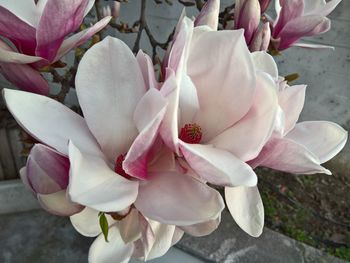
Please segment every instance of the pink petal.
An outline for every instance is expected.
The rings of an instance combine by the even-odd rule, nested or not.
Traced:
[[[267,51],[270,43],[271,37],[271,33],[270,24],[269,22],[265,22],[254,34],[253,38],[249,46],[250,51],[254,52],[255,51]]]
[[[167,103],[158,90],[151,88],[140,101],[136,108],[134,116],[135,124],[139,130],[139,134],[134,141],[127,154],[123,163],[123,167],[126,173],[134,177],[141,179],[146,179],[147,177],[148,155],[149,151],[155,141],[162,120],[165,114]]]
[[[243,30],[209,31],[204,31],[199,27],[194,30],[188,62],[188,73],[197,90],[200,109],[195,117],[194,122],[200,125],[203,131],[203,141],[208,141],[227,128],[231,126],[247,113],[253,102],[256,83],[253,62],[243,36]]]
[[[173,225],[166,225],[155,221],[149,220],[149,223],[153,233],[154,233],[154,239],[150,250],[147,254],[144,260],[151,260],[162,256],[166,254],[166,253],[170,248],[173,244],[173,239],[175,232],[176,227]]]
[[[15,51],[13,51],[13,49],[3,41],[0,38],[0,62],[10,63],[27,64],[31,63],[36,62],[42,59],[43,58],[32,56],[31,56],[19,53]]]
[[[257,77],[257,87],[253,106],[251,108],[247,114],[238,122],[232,127],[226,130],[211,141],[209,143],[220,149],[227,150],[243,161],[247,161],[256,157],[270,137],[273,131],[278,107],[278,103],[276,91],[276,85],[272,79],[266,74],[260,73]]]
[[[340,152],[344,147],[346,143],[348,135],[346,131],[336,123],[323,121],[309,121],[298,123],[286,136],[286,138],[290,139],[306,147],[310,151],[318,157],[321,163],[327,162]]]
[[[285,115],[285,134],[289,132],[295,125],[303,108],[305,99],[305,95],[306,85],[295,85],[289,87],[289,86],[280,92],[279,92],[278,96],[279,104],[283,111]]]
[[[130,259],[134,249],[133,243],[125,244],[122,239],[119,232],[117,226],[111,226],[109,230],[108,238],[109,242],[106,242],[103,234],[99,235],[92,244],[89,251],[88,261],[92,263],[99,262],[112,262],[117,260],[121,263],[128,263]]]
[[[84,236],[89,237],[94,237],[98,236],[101,232],[101,228],[99,222],[99,211],[86,207],[79,213],[70,216],[70,220],[75,230]],[[106,214],[106,217],[109,225],[112,225],[114,222],[113,218],[110,215]]]
[[[70,139],[73,139],[76,144],[83,150],[92,154],[99,154],[100,151],[96,142],[88,129],[84,120],[82,117],[60,103],[50,98],[30,93],[6,89],[3,89],[3,95],[8,108],[17,121],[27,132],[40,141],[52,147],[64,155],[68,155],[68,143]]]
[[[168,77],[162,86],[160,91],[163,95],[163,96],[167,98],[168,102],[167,110],[164,117],[160,130],[160,134],[166,145],[172,150],[177,153],[179,153],[178,146],[178,122],[179,118],[178,113],[179,98],[179,94],[180,90],[176,80],[175,72],[168,70]]]
[[[66,36],[78,29],[82,22],[84,17],[84,12],[87,6],[87,0],[62,0],[58,1],[54,0],[48,0],[45,6],[38,25],[36,35],[37,42],[36,55],[44,58],[52,62],[56,56],[58,50]]]
[[[36,195],[36,194],[28,180],[27,176],[26,167],[22,167],[19,172],[20,177],[26,189],[30,191],[35,197]]]
[[[326,169],[320,165],[321,162],[317,156],[310,151],[304,146],[292,140],[286,138],[284,139],[274,139],[269,142],[263,149],[259,156],[249,164],[253,167],[262,166],[286,172],[298,174],[309,174],[320,173],[331,174],[329,170]]]
[[[166,65],[169,68],[175,72],[178,82],[180,81],[184,72],[186,72],[186,64],[189,53],[190,44],[193,32],[193,21],[186,17],[180,18],[180,20],[176,28],[173,42],[170,51]]]
[[[145,53],[140,49],[137,54],[136,58],[142,73],[143,77],[145,81],[145,87],[148,89],[154,88],[158,89],[159,84],[158,83],[156,79],[154,68],[151,58]]]
[[[307,43],[303,43],[300,42],[292,44],[292,46],[300,47],[310,49],[329,49],[334,50],[334,47],[333,46],[323,45]]]
[[[279,78],[278,68],[276,63],[271,55],[270,55],[266,52],[262,51],[252,52],[252,56],[255,68],[257,72],[263,72],[268,74],[273,78],[276,82]]]
[[[261,10],[260,9],[260,5],[258,0],[237,0],[236,3],[235,14],[234,12],[235,20],[235,24],[234,29],[244,29],[244,34],[247,44],[250,44],[253,36],[259,25],[260,19]]]
[[[37,197],[40,204],[44,209],[53,214],[61,216],[70,216],[74,214],[79,213],[84,207],[78,204],[73,203],[67,198],[65,189],[58,192],[45,195],[46,194],[38,194]]]
[[[196,26],[200,26],[204,25],[208,26],[213,30],[217,30],[218,26],[219,13],[220,9],[220,0],[208,0],[204,5],[194,22],[195,27]]]
[[[304,11],[304,0],[282,0],[284,1],[280,1],[281,5],[281,9],[278,15],[278,18],[274,27],[273,36],[274,38],[278,38],[277,37],[283,29],[287,23],[296,18],[301,17]]]
[[[68,185],[69,175],[69,168],[70,166],[68,158],[62,155],[56,151],[44,145],[40,144],[35,144],[30,153],[27,162],[27,177],[31,185],[36,192],[42,194],[50,194],[62,190],[66,189]]]
[[[158,221],[165,224],[190,225],[210,220],[217,217],[221,212],[224,206],[221,196],[217,191],[202,183],[188,174],[182,174],[177,172],[169,171],[171,172],[155,173],[150,174],[150,180],[140,185],[138,197],[135,203],[135,207],[145,216],[150,219]]]
[[[181,143],[180,148],[187,162],[201,178],[214,185],[233,186],[255,186],[257,182],[257,178],[256,175],[249,165],[240,160],[228,151],[216,148],[214,146],[208,145],[193,144]]]
[[[197,237],[205,236],[210,234],[217,229],[221,221],[221,215],[219,215],[216,219],[210,220],[209,221],[193,225],[188,226],[184,226],[180,227],[186,234]]]
[[[89,28],[86,29],[64,40],[58,50],[56,56],[53,61],[57,61],[71,50],[83,44],[90,38],[95,34],[101,30],[108,24],[111,19],[111,17],[105,17]]]
[[[99,211],[108,212],[113,212],[120,211],[130,206],[135,200],[137,196],[138,186],[138,182],[127,180],[113,171],[108,165],[105,160],[100,157],[94,156],[79,150],[72,142],[69,145],[69,155],[71,166],[69,188],[68,186],[69,195],[73,201],[84,205]]]
[[[278,48],[280,51],[287,48],[302,37],[311,36],[322,33],[327,32],[330,28],[330,20],[325,17],[314,15],[309,15],[307,16],[299,17],[288,22],[278,36],[281,40],[280,44]]]
[[[129,48],[121,41],[115,38],[107,37],[101,42],[90,48],[81,61],[78,70],[76,77],[76,89],[80,105],[87,123],[90,129],[99,143],[103,152],[108,158],[110,162],[114,162],[120,154],[124,154],[128,151],[130,146],[137,135],[137,131],[133,119],[133,115],[137,104],[145,93],[146,89],[140,68],[135,57]]]
[[[129,214],[123,219],[119,222],[118,226],[120,233],[121,236],[125,244],[135,241],[141,237],[141,228],[140,224],[141,224],[139,216],[140,217],[141,216],[137,210],[133,208],[131,208],[131,210]]]
[[[36,39],[36,32],[35,28],[25,22],[18,17],[13,13],[12,13],[1,4],[0,7],[0,36],[10,39],[14,43],[21,53],[24,53],[28,55],[35,55]],[[24,6],[17,9],[20,10],[24,9]]]
[[[228,208],[232,216],[241,229],[250,235],[254,237],[258,237],[262,234],[264,223],[264,209],[262,201],[257,187],[225,187],[225,197]]]
[[[48,96],[49,92],[49,87],[47,82],[39,72],[28,65],[24,64],[6,63],[0,63],[0,71],[5,78],[10,82],[20,89],[30,92],[36,93],[42,95]]]

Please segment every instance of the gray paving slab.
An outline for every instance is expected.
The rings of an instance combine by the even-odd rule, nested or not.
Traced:
[[[7,203],[12,209],[5,210],[0,206],[0,237],[0,263],[20,263],[24,262],[33,263],[49,262],[56,263],[62,262],[73,263],[86,262],[88,249],[93,239],[83,237],[74,230],[68,219],[51,215],[40,209],[36,210],[37,206],[28,192],[21,185],[20,180],[8,184],[0,183],[0,193],[8,192],[20,198],[13,198],[3,199],[4,195],[0,195],[0,204]],[[239,229],[227,211],[223,212],[221,226],[209,236],[198,238],[186,236],[176,246],[183,251],[173,250],[153,263],[191,262],[195,263],[204,262],[243,262],[255,262],[259,263],[268,262],[275,263],[279,262],[292,263],[307,262],[317,262],[324,263],[329,262],[340,263],[345,262],[325,254],[320,251],[289,238],[266,228],[261,238],[252,238]],[[16,212],[17,207],[27,207],[27,212]]]

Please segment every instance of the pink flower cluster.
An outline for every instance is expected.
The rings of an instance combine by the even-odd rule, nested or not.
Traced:
[[[158,82],[151,59],[141,51],[136,55],[119,39],[108,37],[88,50],[80,63],[76,77],[76,90],[83,117],[56,101],[42,95],[6,89],[2,92],[8,108],[20,125],[39,142],[32,149],[25,168],[21,170],[21,179],[48,212],[69,217],[75,229],[83,235],[96,238],[90,249],[89,262],[105,262],[117,259],[122,263],[131,259],[149,260],[161,256],[186,233],[195,236],[208,235],[218,227],[225,202],[214,186],[225,188],[225,201],[235,221],[247,233],[256,237],[262,233],[264,222],[264,210],[257,186],[257,176],[253,169],[260,166],[298,174],[331,173],[320,165],[332,158],[346,145],[347,132],[335,123],[323,121],[297,122],[304,103],[306,85],[289,86],[283,78],[279,77],[277,66],[272,57],[264,51],[250,52],[245,41],[255,35],[241,29],[216,31],[218,23],[219,1],[208,1],[202,13],[193,21],[185,16],[180,19],[172,42],[163,62],[163,78]],[[57,52],[36,48],[37,54],[49,60],[57,56]],[[107,230],[101,227],[101,218]],[[242,26],[247,18],[241,17]],[[241,10],[248,8],[242,3]]]
[[[91,27],[84,30],[67,38],[66,37],[77,30],[80,26],[85,16],[90,10],[94,4],[94,0],[41,0],[37,1],[31,0],[0,0],[0,73],[10,82],[19,88],[23,90],[44,95],[49,95],[49,87],[47,82],[40,73],[39,70],[44,67],[54,63],[67,53],[72,49],[82,44],[97,32],[107,25],[112,17],[106,17]]]

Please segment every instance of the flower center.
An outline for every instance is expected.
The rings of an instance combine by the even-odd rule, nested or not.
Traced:
[[[115,166],[114,171],[118,174],[126,178],[127,179],[132,179],[132,177],[126,173],[124,169],[123,168],[123,163],[125,159],[125,155],[127,154],[120,154],[117,158],[115,162]]]
[[[202,132],[201,128],[198,124],[194,123],[192,124],[184,124],[186,125],[182,128],[181,129],[180,133],[179,138],[180,139],[185,142],[191,144],[196,144],[200,142],[202,138]]]

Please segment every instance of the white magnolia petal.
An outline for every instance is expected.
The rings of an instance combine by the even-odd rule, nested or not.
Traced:
[[[42,59],[41,57],[32,56],[19,53],[13,50],[3,41],[0,38],[0,62],[10,63],[25,64],[33,63],[38,61]]]
[[[81,212],[74,215],[70,217],[70,220],[72,224],[76,231],[83,235],[87,237],[94,237],[98,236],[101,232],[101,228],[99,222],[99,212],[95,210],[88,207],[85,207]],[[114,221],[110,215],[106,214],[106,217],[110,226],[111,225],[115,222]]]
[[[172,245],[173,238],[175,233],[175,228],[177,228],[173,225],[166,225],[149,219],[149,223],[154,234],[155,239],[153,244],[148,254],[146,255],[145,260],[151,260],[162,256],[169,250]]]
[[[247,161],[256,157],[269,139],[275,127],[277,112],[278,114],[278,102],[276,90],[276,83],[272,80],[268,74],[260,72],[257,76],[257,86],[254,103],[247,114],[233,126],[217,136],[208,143],[213,145],[217,148],[229,151],[242,161]]]
[[[284,113],[285,121],[284,133],[288,133],[295,125],[303,108],[304,104],[305,98],[306,85],[295,85],[286,88],[280,92],[279,91],[278,98],[279,104]]]
[[[88,50],[79,64],[76,80],[77,95],[87,123],[91,131],[99,143],[103,151],[112,163],[121,154],[125,154],[128,150],[133,140],[137,134],[137,130],[133,121],[133,114],[137,104],[146,91],[144,82],[140,68],[135,57],[129,48],[120,40],[108,37]]]
[[[66,195],[66,190],[62,190],[55,193],[49,194],[37,194],[37,197],[40,204],[44,209],[53,214],[61,216],[70,216],[74,214],[79,213],[84,207],[78,204],[72,203],[68,198]]]
[[[105,212],[113,212],[120,211],[130,206],[136,200],[138,189],[138,182],[127,180],[113,171],[102,158],[90,155],[81,151],[70,141],[69,148],[69,156],[71,165],[70,178],[68,189],[71,199],[76,202],[97,210]]]
[[[318,157],[321,163],[326,162],[331,159],[341,151],[345,145],[347,140],[348,134],[342,127],[337,124],[332,122],[322,121],[309,121],[298,123],[286,136],[286,138],[293,140],[306,147],[310,151]]]
[[[304,43],[298,42],[291,45],[293,46],[305,48],[312,49],[329,49],[333,50],[336,49],[332,46],[316,44],[308,43]]]
[[[210,234],[217,229],[221,221],[221,215],[219,215],[216,219],[210,220],[209,221],[193,225],[187,226],[181,226],[180,228],[187,234],[198,237],[203,236],[209,235]]]
[[[11,12],[23,21],[34,27],[36,27],[38,23],[40,16],[38,16],[38,11],[35,4],[35,1],[27,0],[10,0],[12,1],[4,0],[0,0],[0,6],[2,6]]]
[[[236,157],[228,151],[216,148],[211,145],[189,144],[182,142],[180,146],[181,151],[187,161],[192,168],[202,179],[215,185],[232,186],[255,186],[257,182],[257,177],[251,167]]]
[[[162,173],[154,173],[150,174],[150,180],[140,185],[138,197],[135,203],[136,208],[146,217],[166,224],[185,225],[192,225],[198,223],[204,222],[217,217],[221,212],[224,207],[223,201],[219,193],[210,187],[194,178],[190,175],[176,172],[164,172]]]
[[[109,227],[108,238],[109,243],[105,241],[103,234],[100,234],[95,240],[91,246],[89,251],[88,260],[91,263],[107,263],[114,262],[118,259],[118,263],[127,263],[130,259],[134,249],[133,243],[125,244],[122,239],[119,232],[118,228],[115,226]]]
[[[271,55],[264,51],[263,51],[252,52],[252,56],[255,67],[257,71],[261,71],[267,73],[276,81],[277,81],[279,77],[277,65]]]
[[[225,197],[228,208],[232,216],[241,229],[253,237],[257,237],[261,235],[263,230],[264,222],[264,209],[262,201],[257,187],[225,187]]]
[[[135,209],[131,209],[130,213],[118,223],[118,229],[119,227],[120,234],[124,242],[124,243],[128,243],[133,242],[140,238],[141,236],[141,232],[139,216],[139,212]]]
[[[54,148],[61,153],[68,156],[68,146],[69,140],[73,140],[78,147],[88,153],[97,155],[100,151],[98,146],[94,138],[90,132],[83,118],[62,104],[54,100],[47,97],[31,93],[7,89],[3,89],[3,94],[8,108],[18,122],[27,132],[40,141]]]
[[[145,53],[140,49],[137,54],[136,58],[142,73],[143,77],[145,81],[145,85],[147,89],[155,88],[158,89],[158,83],[156,79],[154,68],[151,58]]]
[[[263,149],[257,158],[253,160],[251,164],[253,167],[262,166],[271,168],[277,170],[298,174],[311,174],[320,173],[331,174],[331,172],[320,165],[320,161],[318,157],[301,144],[293,140],[286,138],[281,139],[274,139],[269,142]]]
[[[231,126],[247,113],[253,102],[256,84],[256,79],[254,66],[250,52],[247,47],[243,34],[243,30],[204,31],[202,26],[194,29],[188,61],[188,74],[196,87],[200,109],[197,113],[194,122],[200,125],[203,131],[203,141],[208,141],[227,128]]]

